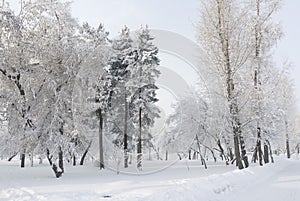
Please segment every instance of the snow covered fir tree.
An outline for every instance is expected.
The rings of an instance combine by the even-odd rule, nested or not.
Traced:
[[[205,199],[210,200],[221,200],[221,195],[236,190],[243,175],[246,182],[256,182],[251,176],[249,168],[262,179],[270,169],[279,174],[281,169],[286,168],[290,165],[292,170],[299,173],[300,164],[297,160],[300,153],[299,114],[297,114],[297,100],[289,62],[278,65],[273,51],[284,35],[281,26],[275,20],[282,4],[282,0],[199,0],[198,16],[195,28],[197,44],[204,52],[192,52],[199,60],[201,78],[180,97],[176,97],[169,113],[163,106],[167,98],[161,91],[171,89],[161,84],[160,79],[170,76],[165,74],[163,63],[167,51],[160,47],[150,27],[145,24],[134,30],[126,25],[121,26],[117,35],[111,36],[106,25],[100,23],[94,27],[88,22],[80,23],[72,14],[72,2],[61,0],[20,0],[18,12],[11,7],[7,1],[3,0],[0,4],[0,178],[5,178],[3,171],[11,167],[15,170],[28,172],[34,178],[45,177],[45,171],[64,181],[72,177],[89,178],[94,182],[103,178],[102,187],[106,181],[115,182],[123,188],[125,184],[117,183],[123,179],[135,188],[143,184],[132,178],[131,174],[143,175],[156,172],[159,176],[153,180],[173,184],[171,178],[187,184],[191,189],[198,185],[205,190],[204,185],[212,186],[213,197],[204,197],[196,191],[185,200]],[[24,189],[20,192],[13,189],[2,191],[6,186],[0,181],[0,199],[16,199],[12,195],[29,193],[33,200],[42,200]],[[88,199],[112,198],[112,194],[93,195],[86,193]],[[172,200],[177,187],[171,191],[172,196],[157,197],[158,200]],[[182,181],[185,170],[191,172],[187,180],[192,182]],[[171,62],[174,68],[181,68],[183,73],[186,69]],[[138,193],[137,198],[143,198],[146,193]],[[225,184],[220,178],[224,178],[230,182]],[[156,197],[151,195],[148,200],[156,200]],[[172,41],[173,45],[180,44],[180,41]],[[146,183],[153,179],[145,176]],[[215,178],[209,174],[222,174]],[[207,176],[208,180],[203,180],[203,175]],[[186,198],[178,196],[178,201]],[[198,178],[201,184],[192,178]],[[232,175],[226,174],[230,170]],[[81,181],[88,184],[88,180]]]

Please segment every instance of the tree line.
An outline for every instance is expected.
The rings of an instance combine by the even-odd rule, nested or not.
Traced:
[[[160,74],[159,67],[158,48],[154,45],[150,30],[146,25],[133,33],[125,26],[116,38],[111,39],[102,24],[95,28],[86,23],[81,25],[71,16],[70,3],[57,0],[38,0],[34,1],[22,1],[20,13],[16,15],[4,2],[0,9],[0,85],[0,106],[1,140],[0,157],[10,160],[19,154],[21,161],[21,167],[25,167],[25,157],[29,157],[32,164],[34,157],[46,158],[58,178],[63,175],[65,162],[83,165],[84,161],[97,157],[100,169],[104,168],[109,160],[114,160],[118,166],[126,168],[134,163],[141,172],[146,149],[152,150],[158,160],[167,159],[171,153],[176,154],[178,158],[200,159],[204,166],[208,158],[224,160],[226,164],[235,163],[240,170],[250,165],[249,157],[260,165],[273,161],[272,154],[274,150],[284,150],[290,158],[290,141],[294,132],[295,99],[292,82],[286,67],[280,68],[274,66],[272,51],[282,34],[280,27],[273,21],[272,17],[280,7],[280,0],[250,0],[246,2],[237,0],[217,0],[201,1],[200,18],[197,28],[199,45],[205,50],[205,67],[202,72],[209,90],[205,91],[198,87],[180,99],[174,107],[174,113],[167,118],[165,131],[159,136],[154,136],[150,129],[160,115],[160,111],[156,104],[159,100],[156,93],[158,89],[156,81]]]

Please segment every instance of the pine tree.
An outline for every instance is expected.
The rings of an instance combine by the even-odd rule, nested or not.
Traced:
[[[135,92],[131,95],[129,107],[130,116],[133,121],[137,126],[139,130],[137,138],[137,167],[140,171],[142,168],[142,128],[146,129],[153,125],[155,118],[159,116],[159,109],[153,104],[159,100],[156,97],[156,91],[158,88],[156,85],[156,80],[160,73],[157,68],[159,64],[158,53],[158,49],[153,43],[154,38],[150,36],[150,31],[147,26],[145,27],[141,27],[137,34],[137,45],[136,50],[132,56],[137,59],[133,65],[129,65],[130,75],[130,80],[127,85],[130,86],[132,91]]]

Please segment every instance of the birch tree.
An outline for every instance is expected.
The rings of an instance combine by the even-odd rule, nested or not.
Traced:
[[[222,87],[221,93],[223,93],[226,100],[225,105],[226,103],[233,141],[234,142],[235,158],[238,168],[241,169],[248,166],[248,159],[246,153],[246,149],[242,131],[242,124],[240,114],[240,107],[237,77],[240,70],[244,65],[249,57],[251,52],[251,47],[249,43],[246,39],[249,35],[249,30],[247,30],[246,25],[248,16],[246,11],[242,9],[238,1],[232,0],[210,0],[208,1],[201,1],[200,20],[198,28],[199,34],[199,41],[207,53],[212,65],[212,70],[218,77],[222,85],[219,87]]]

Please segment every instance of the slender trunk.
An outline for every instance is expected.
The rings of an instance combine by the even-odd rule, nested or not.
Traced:
[[[259,165],[262,166],[263,166],[263,156],[261,144],[261,129],[258,125],[257,128],[257,142],[256,146],[258,155]]]
[[[265,142],[264,145],[264,160],[265,164],[269,163],[269,151],[268,146]]]
[[[14,153],[11,157],[8,158],[9,163],[16,155],[17,157],[18,152]]]
[[[52,160],[53,156],[51,155],[50,157],[50,152],[48,148],[46,150],[46,156],[49,162],[50,166],[52,165]]]
[[[127,130],[128,118],[128,107],[127,98],[127,94],[125,92],[125,109],[124,126],[124,140],[123,138],[124,142],[124,168],[127,168],[128,166],[128,137],[127,132],[128,128]]]
[[[260,81],[259,76],[261,65],[261,41],[262,37],[261,28],[261,23],[259,22],[260,18],[260,0],[256,0],[256,16],[258,21],[256,21],[255,28],[255,58],[256,64],[254,72],[254,86],[256,94],[256,111],[255,111],[257,118],[256,122],[257,126],[257,131],[256,129],[257,135],[257,141],[256,145],[257,149],[259,164],[261,166],[263,166],[263,157],[261,139],[261,129],[260,122],[261,116],[260,95],[261,82]]]
[[[233,161],[234,160],[234,156],[232,150],[232,148],[228,148],[228,154],[229,152],[228,156],[230,159],[230,161]]]
[[[180,154],[178,152],[177,154],[179,158],[179,160],[182,160],[182,158]]]
[[[201,148],[199,139],[197,133],[196,136],[196,140],[198,148],[198,150],[200,157],[202,165],[204,165],[205,169],[207,169],[207,167],[206,162],[201,153]]]
[[[137,167],[140,171],[142,168],[142,108],[139,108],[139,131],[137,145]]]
[[[21,168],[24,168],[25,166],[25,152],[21,152],[23,153],[20,153],[21,164]]]
[[[103,109],[99,108],[99,162],[100,170],[103,169],[104,169],[104,160],[103,145],[103,121],[102,110]]]
[[[58,160],[59,169],[60,168],[62,173],[64,173],[64,169],[63,158],[63,152],[61,146],[59,146],[58,157],[59,162]]]
[[[221,142],[219,138],[217,141],[217,144],[220,150],[222,158],[223,159],[225,160],[226,165],[229,165],[228,157],[227,157],[221,144]]]
[[[191,160],[191,149],[189,149],[188,152],[188,159]]]
[[[168,158],[168,150],[166,150],[165,155],[165,159],[167,162]]]
[[[74,150],[72,155],[74,156],[72,156],[73,160],[73,166],[76,166],[76,157],[75,152]],[[75,144],[74,142],[75,148],[76,148],[78,144],[77,140],[78,141],[77,137],[76,139],[75,137]]]
[[[239,169],[243,169],[243,165],[241,161],[241,159],[239,147],[239,142],[238,137],[239,136],[235,135],[234,138],[235,157],[236,165]]]
[[[286,134],[286,147],[287,157],[289,160],[290,156],[290,151],[289,140],[288,127],[288,123],[286,119],[285,118],[285,122]]]
[[[92,142],[92,140],[91,140],[88,145],[83,154],[80,161],[80,165],[83,165],[84,163],[85,158],[91,146]]]
[[[271,160],[271,163],[274,163],[274,159],[272,153],[272,148],[270,143],[269,140],[266,140],[267,145],[268,143],[269,148],[269,152]]]
[[[241,130],[240,130],[239,131],[240,142],[241,150],[241,156],[244,163],[245,168],[249,167],[248,157],[247,154],[245,144],[244,138],[243,138]],[[239,125],[239,130],[240,128],[240,127]]]
[[[239,169],[244,169],[241,159],[240,148],[240,135],[241,137],[240,130],[239,125],[240,125],[238,117],[238,111],[237,98],[234,94],[233,67],[231,66],[230,43],[229,38],[228,21],[224,17],[223,13],[224,9],[222,1],[217,1],[217,11],[218,17],[217,15],[218,22],[217,26],[219,39],[221,47],[222,54],[224,61],[223,65],[225,70],[226,81],[227,99],[229,106],[230,117],[234,142],[234,148],[236,163]]]
[[[73,154],[73,166],[76,166],[76,157],[74,153]]]
[[[255,146],[255,147],[252,158],[252,162],[256,163],[258,157],[257,152],[257,146]]]
[[[239,124],[237,114],[237,105],[231,103],[230,106],[230,112],[232,117],[232,121],[231,122],[233,131],[234,145],[234,149],[236,165],[239,169],[243,169],[244,167],[242,163],[240,149],[240,141]]]

